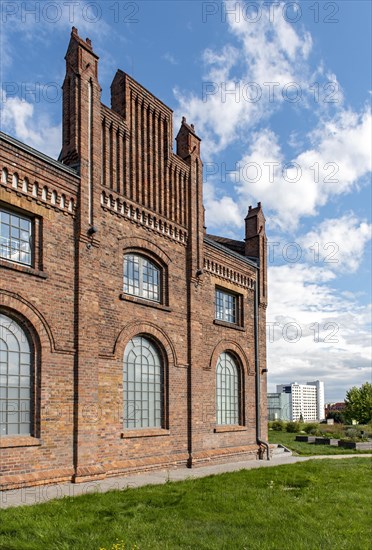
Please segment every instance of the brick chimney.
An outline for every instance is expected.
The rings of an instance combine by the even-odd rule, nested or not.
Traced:
[[[88,134],[87,123],[92,114],[88,112],[90,106],[91,112],[93,102],[99,105],[101,89],[98,82],[98,56],[93,52],[92,43],[88,37],[85,41],[79,37],[77,27],[72,27],[70,40],[65,58],[66,62],[66,75],[62,86],[63,94],[63,104],[62,123],[63,127],[62,148],[59,158],[64,164],[80,169],[82,159],[87,156],[87,140]]]
[[[197,276],[196,274],[202,272],[204,265],[203,255],[204,223],[203,194],[202,185],[202,162],[200,156],[200,138],[196,135],[194,125],[187,124],[185,116],[182,119],[181,126],[176,138],[176,153],[180,157],[190,166],[190,176],[188,184],[188,215],[189,225],[188,229],[189,233],[188,244],[188,259],[189,273],[191,280]]]
[[[201,140],[195,133],[194,124],[188,125],[185,117],[182,117],[181,127],[177,135],[176,140],[177,147],[176,150],[177,155],[181,157],[182,159],[186,159],[189,155],[193,154],[200,157],[200,144]]]
[[[267,240],[265,230],[265,217],[261,206],[261,202],[258,202],[257,207],[249,206],[248,214],[245,219],[245,256],[258,258],[260,267],[260,303],[267,303]]]

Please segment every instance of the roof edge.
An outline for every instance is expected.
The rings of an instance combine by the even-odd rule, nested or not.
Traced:
[[[0,132],[0,139],[10,144],[19,148],[28,153],[53,166],[58,169],[68,173],[73,176],[80,178],[80,177],[76,170],[70,167],[65,165],[57,160],[56,160],[26,144],[1,131]]]
[[[259,258],[255,259],[251,257],[248,258],[237,253],[217,242],[207,237],[204,237],[204,242],[209,245],[227,254],[227,255],[240,260],[247,264],[256,269],[260,269],[259,262]]]

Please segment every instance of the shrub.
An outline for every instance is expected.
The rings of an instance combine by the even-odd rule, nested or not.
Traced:
[[[274,431],[283,431],[285,427],[285,423],[281,420],[276,420],[278,421],[273,421],[271,426]]]
[[[290,433],[297,433],[301,430],[301,426],[300,422],[293,422],[291,421],[287,423],[286,427],[286,431]]]
[[[362,434],[362,430],[359,428],[354,427],[350,427],[345,429],[345,435],[347,440],[357,442],[368,441],[368,438],[363,435],[365,434]]]
[[[333,419],[336,424],[344,424],[345,420],[345,417],[343,413],[338,411],[330,411],[327,415],[327,419]]]
[[[343,425],[339,424],[335,425],[329,425],[320,427],[319,434],[320,435],[324,437],[327,437],[336,439],[340,439],[344,437],[345,437]]]
[[[305,425],[304,428],[305,433],[313,435],[316,435],[319,429],[319,424],[317,423],[309,423]]]
[[[328,431],[320,433],[322,436],[327,438],[340,439],[344,437],[344,435],[340,432],[335,431],[335,432]]]

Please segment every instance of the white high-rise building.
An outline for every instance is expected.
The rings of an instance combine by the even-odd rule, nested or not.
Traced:
[[[307,382],[308,385],[311,385],[316,387],[317,391],[316,395],[317,397],[317,419],[322,421],[325,417],[325,413],[324,392],[324,383],[321,381],[317,380],[312,382]]]
[[[318,380],[312,382],[308,382],[305,384],[299,384],[295,382],[288,384],[277,385],[277,393],[285,393],[290,395],[290,419],[294,421],[302,419],[305,421],[319,421],[324,419],[324,383]]]

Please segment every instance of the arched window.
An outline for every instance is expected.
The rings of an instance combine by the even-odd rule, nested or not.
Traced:
[[[19,178],[17,173],[14,173],[12,177],[12,187],[16,189],[18,188],[18,186]]]
[[[216,369],[216,394],[217,424],[222,425],[239,424],[239,372],[238,367],[233,357],[228,353],[224,352],[219,357]]]
[[[124,355],[123,383],[124,391],[124,429],[152,428],[161,428],[163,420],[163,382],[164,376],[162,360],[159,352],[155,345],[149,340],[141,336],[136,336],[130,340],[126,347]]]
[[[8,172],[7,168],[4,167],[2,170],[1,177],[1,182],[5,184],[7,184],[8,176]]]
[[[124,293],[159,302],[161,298],[160,279],[160,270],[156,265],[146,258],[135,254],[131,253],[124,256],[124,283],[123,287]]]
[[[32,405],[31,393],[32,387],[32,363],[30,345],[27,336],[21,327],[12,319],[4,315],[0,315],[0,436],[13,435],[31,435],[31,427]]]

